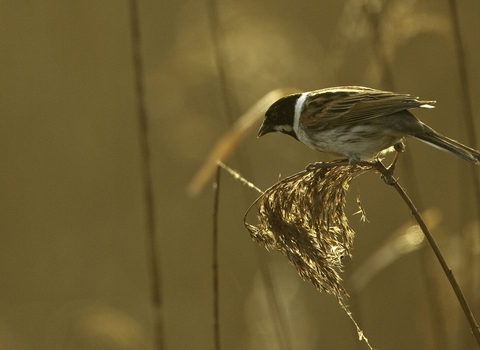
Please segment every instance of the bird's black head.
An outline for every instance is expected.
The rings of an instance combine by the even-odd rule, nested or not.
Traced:
[[[258,133],[258,137],[259,137],[271,132],[281,132],[289,135],[297,139],[297,137],[293,129],[295,109],[296,103],[301,94],[294,94],[282,98],[273,103],[266,112],[264,121]]]

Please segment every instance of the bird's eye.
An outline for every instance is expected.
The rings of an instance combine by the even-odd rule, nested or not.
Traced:
[[[275,111],[270,115],[270,119],[273,121],[276,121],[278,119],[278,115],[277,111]]]

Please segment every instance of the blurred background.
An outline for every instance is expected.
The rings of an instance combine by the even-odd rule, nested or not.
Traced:
[[[212,268],[213,178],[196,197],[187,194],[186,188],[217,142],[249,108],[271,90],[290,87],[304,91],[339,85],[360,85],[412,94],[426,100],[437,100],[437,109],[414,111],[417,116],[439,132],[478,148],[480,76],[480,1],[462,1],[452,14],[451,2],[434,0],[246,1],[66,1],[53,0],[16,2],[1,0],[0,17],[0,349],[214,349]],[[354,259],[345,259],[344,285],[351,296],[348,302],[355,318],[374,348],[383,349],[476,349],[476,344],[448,282],[429,247],[418,239],[410,240],[411,214],[396,193],[371,172],[352,182],[347,214],[356,233]],[[350,320],[333,297],[302,281],[288,261],[277,252],[269,252],[252,241],[243,225],[243,215],[258,194],[222,171],[219,216],[219,299],[221,349],[366,349]],[[396,171],[402,185],[426,217],[475,314],[480,320],[480,251],[478,186],[480,168],[411,139]],[[330,159],[279,133],[256,139],[257,122],[224,162],[264,190],[280,177],[299,172],[310,162]],[[153,247],[145,185],[152,184],[155,238]],[[359,194],[369,222],[361,222],[354,199]],[[139,44],[143,72],[136,69],[134,53]],[[159,288],[161,307],[155,305],[152,295],[154,282]],[[145,107],[147,139],[143,131],[141,104]],[[149,144],[150,167],[145,163],[144,142]],[[136,82],[142,77],[144,95],[138,93]],[[152,268],[152,257],[157,256],[158,275]],[[455,31],[457,17],[461,42]]]

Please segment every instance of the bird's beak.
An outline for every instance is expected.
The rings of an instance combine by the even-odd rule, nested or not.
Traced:
[[[276,131],[272,128],[272,126],[267,124],[264,122],[260,128],[258,132],[257,137],[258,138],[268,133]]]

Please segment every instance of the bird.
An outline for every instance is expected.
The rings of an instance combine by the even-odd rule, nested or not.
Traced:
[[[291,136],[314,150],[346,158],[349,164],[357,164],[362,161],[375,161],[388,152],[397,151],[391,166],[392,171],[400,153],[404,151],[406,137],[413,137],[434,147],[451,153],[474,164],[480,164],[480,151],[473,149],[437,132],[419,120],[410,112],[410,108],[434,108],[436,101],[423,101],[409,95],[359,86],[339,86],[301,93],[296,93],[280,98],[269,107],[258,133],[258,138],[270,132],[280,132]]]

